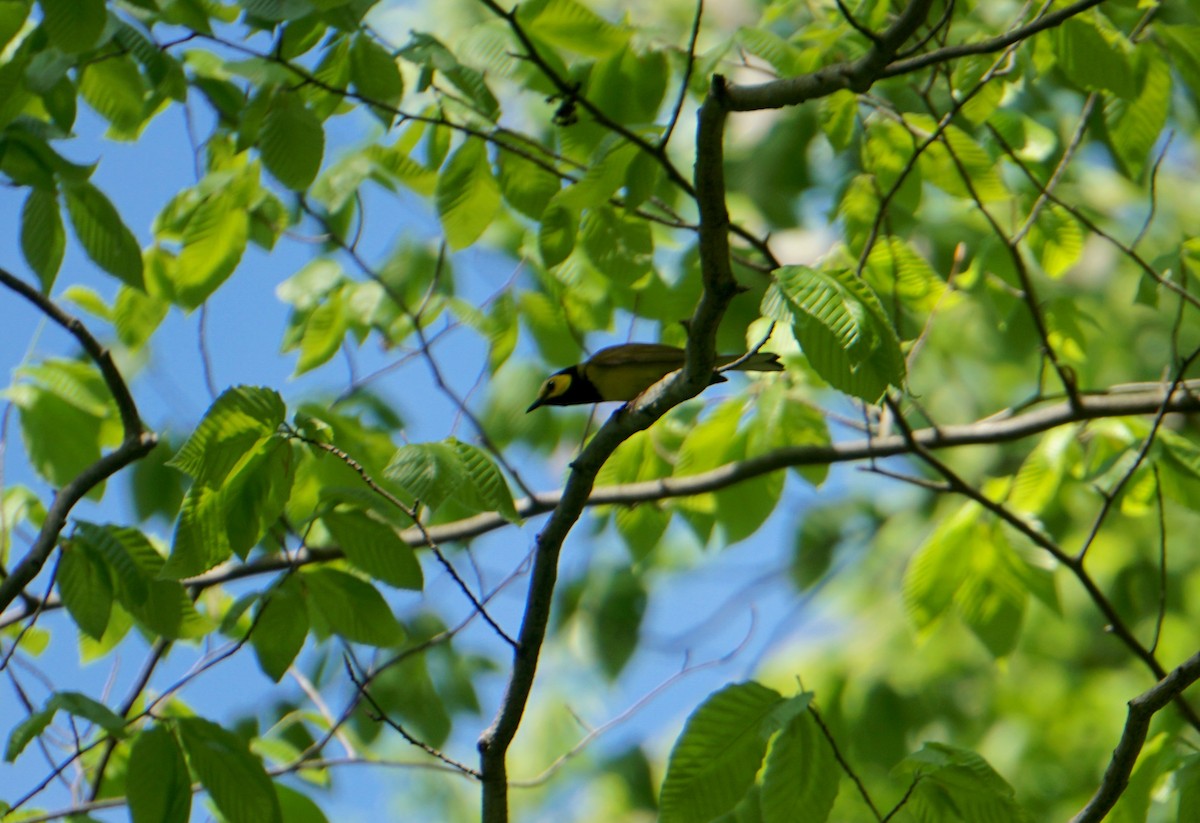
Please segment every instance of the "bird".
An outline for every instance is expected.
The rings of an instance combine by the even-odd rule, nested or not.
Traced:
[[[683,368],[686,361],[685,349],[663,344],[643,343],[627,343],[602,349],[584,362],[561,370],[549,376],[543,383],[535,401],[527,408],[527,413],[542,406],[566,406],[611,401],[630,401],[671,372]],[[726,366],[745,358],[733,368],[740,371],[776,372],[785,370],[775,353],[755,352],[749,355],[717,355],[716,367]],[[714,370],[710,384],[725,382],[726,378]]]

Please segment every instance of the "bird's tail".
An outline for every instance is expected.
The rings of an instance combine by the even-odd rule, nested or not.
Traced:
[[[776,372],[784,370],[784,365],[780,363],[778,355],[772,352],[756,352],[734,367],[733,370],[744,371]],[[736,362],[741,356],[729,356],[721,358],[723,365]]]

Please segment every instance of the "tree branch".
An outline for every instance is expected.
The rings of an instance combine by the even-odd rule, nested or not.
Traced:
[[[1167,397],[1165,389],[1141,387],[1129,392],[1115,388],[1103,393],[1082,394],[1078,410],[1064,402],[1009,416],[994,416],[971,423],[913,430],[912,443],[901,435],[877,436],[828,445],[787,447],[690,476],[672,477],[591,489],[584,506],[631,505],[714,492],[771,472],[807,466],[821,466],[915,454],[913,443],[931,450],[938,450],[1013,442],[1061,427],[1091,420],[1139,415],[1200,412],[1200,380],[1185,381]],[[291,558],[270,557],[216,569],[185,581],[188,586],[205,588],[286,568],[339,559],[344,555],[336,548],[307,548]],[[414,548],[425,547],[427,538],[439,544],[468,540],[512,525],[509,521],[494,513],[485,513],[444,524],[426,526],[424,534],[414,527],[400,532],[401,539]],[[557,509],[566,491],[541,493],[515,502],[516,510],[522,518],[535,517]],[[0,618],[0,629],[23,618],[26,613]],[[48,602],[43,608],[56,608],[57,604]]]
[[[918,29],[928,16],[933,0],[913,0],[901,13],[893,24],[875,38],[872,48],[858,60],[834,64],[811,73],[755,85],[729,86],[727,90],[730,111],[742,111],[781,108],[795,105],[845,89],[859,93],[866,92],[878,80],[891,75],[886,71],[899,49]]]
[[[994,53],[1043,31],[1059,26],[1067,20],[1099,4],[1104,0],[1080,0],[1075,3],[1048,14],[1026,25],[994,38],[978,42],[950,46],[913,57],[895,61],[882,70],[881,77],[893,77],[911,73],[935,65],[974,55]]]
[[[695,185],[700,221],[698,229],[703,289],[688,326],[687,362],[682,370],[672,374],[612,415],[577,458],[563,493],[547,525],[538,536],[526,606],[509,681],[493,723],[479,738],[484,823],[504,823],[508,820],[506,754],[520,724],[530,694],[549,617],[557,575],[558,558],[568,534],[588,504],[598,471],[619,445],[637,432],[645,429],[672,408],[703,390],[710,383],[715,357],[716,332],[722,316],[738,290],[731,266],[723,169],[723,131],[728,108],[723,79],[717,76],[698,115]]]
[[[22,296],[50,319],[65,329],[74,337],[97,366],[116,404],[124,429],[124,440],[118,447],[86,468],[56,493],[39,533],[25,556],[0,583],[0,611],[8,607],[40,572],[50,556],[73,508],[89,491],[123,468],[149,453],[157,443],[157,435],[144,429],[135,403],[123,378],[113,362],[110,354],[77,318],[64,312],[46,296],[6,270],[0,269],[0,283]]]
[[[1129,701],[1126,724],[1097,791],[1082,810],[1071,819],[1071,823],[1097,823],[1105,818],[1127,787],[1131,773],[1144,744],[1153,715],[1181,696],[1182,692],[1200,679],[1200,651],[1162,678],[1156,685]]]
[[[1165,389],[1138,387],[1129,392],[1113,388],[1106,392],[1081,394],[1079,410],[1064,402],[1008,416],[995,416],[971,423],[913,430],[913,442],[927,449],[938,450],[1010,442],[1041,434],[1056,428],[1091,420],[1138,415],[1200,412],[1200,381],[1186,381],[1167,397]],[[913,444],[900,435],[850,440],[830,445],[786,447],[751,459],[730,463],[707,472],[591,489],[584,506],[629,505],[714,492],[765,474],[791,468],[837,464],[914,454]],[[290,558],[273,556],[222,567],[184,581],[188,586],[201,589],[289,568],[336,560],[345,556],[338,548],[306,548]],[[494,513],[483,513],[445,524],[425,526],[426,535],[414,527],[400,532],[401,539],[414,548],[425,547],[427,539],[439,544],[468,540],[512,525],[509,521]],[[566,491],[541,493],[515,502],[517,511],[523,519],[539,516],[557,509]],[[30,616],[35,604],[0,617],[0,630]],[[56,598],[42,604],[43,611],[62,607]]]

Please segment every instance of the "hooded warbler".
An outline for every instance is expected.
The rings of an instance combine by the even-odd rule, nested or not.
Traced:
[[[543,383],[536,399],[526,412],[542,406],[555,405],[561,406],[611,401],[630,401],[671,372],[683,368],[687,359],[684,349],[662,344],[630,343],[602,349],[586,361],[554,373]],[[740,371],[782,371],[783,367],[775,353],[757,352],[735,367]],[[717,368],[739,360],[743,355],[717,355]],[[710,384],[725,382],[726,378],[714,371]]]

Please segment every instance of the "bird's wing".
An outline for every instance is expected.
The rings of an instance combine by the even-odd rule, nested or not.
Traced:
[[[660,365],[668,371],[683,367],[686,359],[684,350],[673,346],[653,343],[629,343],[605,348],[595,353],[587,362],[588,366],[610,367],[614,366],[637,365],[643,366]]]

